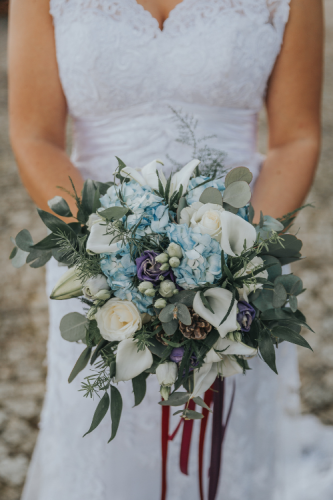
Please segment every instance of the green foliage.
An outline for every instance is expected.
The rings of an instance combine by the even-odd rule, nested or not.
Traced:
[[[250,184],[253,178],[253,175],[250,170],[246,167],[237,167],[228,172],[226,176],[225,181],[225,186],[226,188],[233,183],[241,181],[245,181],[246,183]]]
[[[203,192],[200,197],[199,201],[204,204],[211,203],[216,204],[222,206],[223,204],[223,200],[221,192],[216,188],[212,187],[207,187]]]
[[[49,206],[54,213],[62,217],[72,217],[73,215],[66,200],[63,198],[61,198],[55,202],[54,199],[53,199],[48,202]]]
[[[111,436],[108,442],[111,442],[115,437],[116,436],[120,421],[123,406],[122,399],[121,395],[119,391],[115,386],[111,385],[110,387],[111,395],[111,406],[110,404],[111,415],[112,427]]]
[[[82,340],[86,338],[86,329],[88,324],[88,320],[85,316],[81,314],[76,312],[66,314],[61,320],[60,325],[60,330],[62,338],[70,342],[76,342]]]
[[[271,337],[270,332],[264,329],[260,331],[258,342],[259,340],[259,347],[260,353],[263,359],[272,370],[277,374],[276,363],[275,351],[272,338]]]
[[[143,400],[145,396],[146,392],[146,380],[149,375],[149,373],[147,373],[143,372],[136,377],[132,379],[133,392],[134,392],[135,405],[133,406],[138,406]]]
[[[81,354],[76,363],[70,375],[69,374],[68,382],[71,383],[76,377],[87,365],[89,361],[91,354],[91,348],[87,347]]]
[[[248,183],[244,181],[238,181],[230,184],[225,190],[223,194],[223,203],[227,203],[232,206],[236,208],[240,208],[246,205],[250,201],[251,197],[251,191]]]
[[[95,430],[104,418],[109,408],[110,404],[110,400],[109,396],[107,392],[105,392],[103,396],[99,402],[94,414],[91,425],[89,429],[84,435],[83,437]]]
[[[87,346],[91,347],[95,346],[101,342],[103,340],[101,336],[100,331],[98,327],[97,322],[96,320],[90,320],[87,325],[86,330],[86,342]]]
[[[167,401],[161,401],[158,403],[162,406],[181,406],[185,404],[189,401],[190,395],[189,393],[185,392],[175,392],[171,393]]]

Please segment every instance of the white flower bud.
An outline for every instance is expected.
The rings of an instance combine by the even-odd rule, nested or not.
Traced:
[[[147,281],[144,281],[140,283],[138,287],[139,291],[144,294],[146,290],[151,289],[153,289],[153,284],[151,282]]]
[[[95,299],[98,292],[103,291],[109,291],[110,289],[109,285],[108,285],[106,277],[104,275],[100,274],[100,275],[95,276],[88,279],[85,283],[83,287],[83,293],[85,297],[89,300]]]
[[[163,281],[165,280],[164,276],[160,275],[158,279],[162,282]]]
[[[147,288],[149,289],[145,290],[144,295],[145,295],[149,297],[154,297],[156,293],[156,290],[153,288]]]
[[[169,255],[166,253],[161,253],[155,257],[155,261],[162,264],[167,263],[169,260]]]
[[[154,307],[158,309],[164,309],[162,308],[166,307],[167,303],[165,299],[159,298],[161,299],[159,299],[154,303]]]
[[[173,291],[173,295],[175,295],[179,293],[179,290],[177,288]]]
[[[111,291],[107,290],[101,290],[95,294],[95,299],[102,300],[108,300],[111,296]]]
[[[178,257],[179,259],[183,257],[182,252],[181,246],[175,243],[170,243],[170,244],[167,249],[167,253],[168,253],[170,257]]]
[[[171,388],[166,386],[161,386],[160,388],[160,392],[162,399],[166,401],[170,398],[169,397],[171,391]]]
[[[167,298],[172,297],[176,288],[175,284],[170,280],[166,280],[161,283],[159,288],[159,292],[162,296]]]
[[[170,269],[170,265],[166,263],[165,263],[161,265],[160,270],[163,271],[168,271]]]
[[[177,257],[172,257],[169,262],[170,266],[173,268],[177,268],[180,264],[180,259]]]
[[[63,300],[80,296],[83,293],[82,288],[82,283],[79,277],[79,272],[74,266],[61,276],[57,283],[52,291],[50,298],[58,300]]]
[[[158,366],[156,370],[156,374],[159,384],[162,386],[170,387],[174,384],[177,378],[178,368],[176,363],[172,362],[164,362]]]

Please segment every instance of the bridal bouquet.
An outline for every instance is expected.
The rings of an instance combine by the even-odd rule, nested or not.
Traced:
[[[56,215],[40,210],[39,215],[51,233],[35,245],[27,229],[18,234],[10,257],[14,266],[19,267],[26,262],[32,267],[41,267],[52,257],[69,268],[60,278],[51,295],[51,299],[62,300],[79,297],[86,307],[85,315],[74,312],[63,317],[60,323],[61,335],[65,340],[82,344],[83,350],[69,377],[69,383],[90,363],[92,370],[85,378],[82,387],[86,396],[98,395],[99,401],[88,433],[95,429],[110,408],[112,423],[111,441],[116,435],[122,411],[122,399],[117,386],[119,382],[132,380],[135,404],[140,404],[145,395],[147,376],[157,376],[162,398],[161,405],[183,407],[177,413],[185,419],[200,419],[204,414],[193,409],[193,403],[209,410],[201,395],[211,387],[217,377],[226,377],[249,370],[248,359],[258,355],[276,372],[275,349],[283,340],[311,348],[300,334],[302,326],[308,327],[304,316],[298,309],[297,296],[304,291],[301,279],[293,274],[282,275],[282,266],[300,259],[302,243],[296,236],[284,232],[294,219],[295,211],[278,220],[261,213],[259,224],[253,224],[254,211],[250,203],[252,174],[245,166],[232,169],[224,179],[200,175],[199,160],[193,160],[166,180],[157,159],[139,170],[127,167],[120,159],[113,182],[102,183],[87,179],[80,198],[73,186],[77,209],[76,222],[65,222],[57,216],[74,219],[67,202],[58,196],[49,201],[49,207]]]

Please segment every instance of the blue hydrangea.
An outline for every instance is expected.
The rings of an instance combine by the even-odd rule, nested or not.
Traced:
[[[147,312],[153,314],[152,306],[154,298],[143,295],[137,288],[133,286],[133,278],[136,274],[136,264],[131,258],[128,245],[121,248],[117,253],[101,255],[101,270],[107,278],[108,284],[114,292],[115,296],[123,300],[131,300],[138,308],[141,313],[145,313]]]
[[[186,196],[186,200],[188,205],[192,205],[194,202],[198,202],[201,195],[206,188],[211,187],[217,188],[219,191],[223,192],[225,189],[224,183],[222,179],[218,179],[210,181],[200,186],[204,182],[210,177],[200,176],[191,179],[188,185],[188,193]]]
[[[122,198],[126,205],[130,208],[133,213],[127,217],[127,226],[129,230],[140,222],[136,235],[143,235],[147,232],[166,233],[166,226],[170,223],[169,216],[168,207],[163,203],[161,198],[153,192],[149,186],[142,186],[135,181],[131,181],[128,183],[124,183],[121,189]],[[107,208],[115,206],[121,206],[119,198],[119,186],[111,186],[103,197],[101,197],[101,203],[103,208]]]
[[[185,289],[193,288],[204,285],[207,282],[212,284],[221,278],[221,246],[217,241],[211,238],[208,234],[202,235],[197,230],[189,228],[186,224],[173,224],[168,227],[167,233],[170,241],[181,246],[183,254],[183,258],[179,267],[173,269],[178,284]]]

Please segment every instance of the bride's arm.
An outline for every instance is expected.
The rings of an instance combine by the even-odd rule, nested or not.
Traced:
[[[78,191],[82,189],[83,181],[79,172],[71,163],[65,152],[65,135],[67,111],[66,101],[60,83],[56,59],[53,25],[49,10],[49,0],[10,0],[9,52],[9,100],[11,141],[24,185],[37,205],[44,210],[49,210],[47,201],[57,195],[63,196],[74,210],[74,203],[72,198],[59,190],[57,185],[71,190],[69,176],[71,177]]]
[[[261,209],[264,214],[279,217],[301,206],[312,184],[320,149],[320,112],[323,58],[323,16],[321,0],[291,0],[290,17],[286,28],[283,46],[270,79],[266,101],[269,131],[268,153],[262,169],[255,186],[252,201],[256,213],[255,220],[258,221]]]

